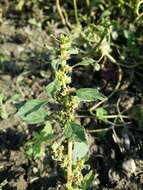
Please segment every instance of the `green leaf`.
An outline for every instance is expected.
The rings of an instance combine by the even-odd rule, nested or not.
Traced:
[[[19,110],[17,113],[17,116],[20,116],[27,115],[34,111],[38,110],[42,106],[48,102],[48,100],[44,99],[31,99],[33,100],[28,100]]]
[[[55,59],[53,58],[52,62],[51,60],[51,65],[54,71],[58,70],[59,65],[63,65],[61,64],[65,65],[66,64],[66,60],[65,60],[61,58]]]
[[[43,149],[41,148],[41,144],[35,143],[37,144],[33,144],[32,148],[31,146],[27,151],[26,150],[27,156],[32,157],[35,159],[37,159],[41,157],[42,157],[42,156],[44,153]]]
[[[82,142],[86,142],[86,140],[85,129],[81,126],[73,122],[69,122],[66,128],[65,129],[65,136],[69,139],[74,140],[72,141]]]
[[[107,111],[102,107],[101,108],[97,108],[96,111],[96,115],[98,119],[103,120],[107,120],[106,116],[108,115]]]
[[[85,175],[83,180],[82,181],[82,185],[81,183],[82,190],[86,190],[89,189],[90,186],[93,181],[93,180],[97,180],[94,178],[96,178],[95,173],[94,175],[92,171],[91,171]]]
[[[74,67],[79,66],[86,66],[95,64],[95,60],[91,58],[85,57],[84,60],[83,60],[80,62],[74,65]]]
[[[55,80],[51,82],[51,83],[47,85],[46,89],[47,93],[48,96],[52,98],[52,96],[53,98],[56,94],[61,88],[59,81],[56,79]]]
[[[54,59],[51,61],[51,65],[54,70],[55,71],[56,71],[60,61],[59,59]]]
[[[21,118],[29,124],[34,124],[43,123],[44,122],[47,115],[48,115],[47,110],[46,112],[44,108],[41,108],[35,111],[30,113],[30,114],[22,116]]]
[[[41,132],[42,132],[44,136],[47,136],[53,134],[53,131],[52,126],[50,121],[47,121],[44,127]]]
[[[89,145],[87,143],[83,142],[76,142],[74,143],[73,154],[73,161],[75,162],[82,159],[83,157],[87,156],[87,155],[89,151]]]
[[[45,125],[41,131],[35,134],[32,140],[33,144],[37,144],[36,143],[40,144],[47,141],[48,140],[52,138],[53,138],[53,131],[52,126],[50,121],[47,121]]]
[[[77,90],[76,94],[78,98],[82,101],[86,101],[91,102],[89,101],[104,100],[105,98],[105,96],[96,89],[90,88],[82,88],[78,90]]]
[[[44,122],[45,118],[47,115],[48,114],[47,111],[43,110],[45,109],[41,107],[48,102],[48,101],[44,99],[45,100],[41,99],[42,100],[32,99],[34,100],[29,100],[21,107],[16,115],[22,118],[22,119],[30,124],[34,124]]]
[[[40,158],[44,153],[46,151],[44,150],[45,146],[41,146],[47,144],[48,140],[52,139],[53,137],[53,133],[52,126],[50,121],[47,121],[44,127],[41,131],[36,133],[30,143],[29,141],[27,144],[27,155],[30,157],[34,157],[34,159]]]
[[[72,54],[76,55],[74,54],[78,54],[78,49],[74,48],[70,48],[68,51],[68,52],[70,55]]]

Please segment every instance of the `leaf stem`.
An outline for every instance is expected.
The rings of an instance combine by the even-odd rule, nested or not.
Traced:
[[[68,188],[67,186],[68,190],[70,190],[72,186],[72,154],[73,142],[70,140],[68,140],[68,161],[67,176],[67,184]]]

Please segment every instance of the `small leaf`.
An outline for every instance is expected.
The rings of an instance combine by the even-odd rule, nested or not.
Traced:
[[[74,65],[74,67],[79,66],[86,66],[95,64],[95,60],[91,58],[85,57],[84,60],[83,60],[80,62]]]
[[[59,65],[63,65],[61,64],[65,65],[66,64],[66,60],[65,60],[61,58],[55,59],[53,58],[52,62],[51,60],[51,65],[54,71],[58,70]]]
[[[83,142],[76,142],[74,143],[73,154],[73,161],[75,162],[79,160],[80,160],[87,155],[89,151],[89,147],[87,143]]]
[[[79,142],[86,142],[85,129],[81,126],[73,122],[69,122],[65,130],[65,136],[69,139]]]
[[[74,48],[70,48],[68,51],[69,54],[75,54],[73,55],[78,54],[78,49]]]
[[[47,94],[49,97],[54,97],[56,94],[61,88],[59,81],[56,79],[49,84],[48,85],[46,88]]]
[[[43,156],[44,152],[41,148],[41,144],[37,144],[39,143],[35,144],[34,143],[33,147],[31,147],[26,151],[28,152],[26,152],[29,157],[34,157],[32,158],[37,159]]]
[[[29,141],[27,144],[27,154],[29,157],[33,157],[35,159],[39,158],[44,155],[45,150],[45,146],[41,146],[47,144],[48,140],[52,139],[53,137],[53,133],[52,126],[50,121],[47,121],[44,127],[41,131],[36,133],[30,143]]]
[[[106,116],[108,115],[107,111],[102,107],[101,108],[97,108],[96,111],[96,116],[99,118],[97,119],[103,120],[107,120]]]
[[[96,175],[92,173],[94,172],[91,171],[85,175],[83,180],[82,181],[82,185],[81,183],[82,190],[86,190],[89,189],[90,186],[95,179],[96,181],[95,177],[96,179]]]
[[[59,65],[59,61],[61,60],[58,59],[54,59],[51,61],[51,65],[55,72],[56,69],[57,71],[57,66]]]
[[[34,99],[32,100],[28,100],[19,110],[17,114],[17,116],[21,117],[22,119],[30,124],[34,124],[43,122],[48,113],[41,107],[48,102],[48,101],[44,99],[43,101],[43,99],[39,100],[38,99]]]
[[[47,121],[44,127],[41,132],[45,135],[44,136],[50,135],[54,133],[53,132],[52,126],[50,121]]]
[[[82,101],[86,101],[91,102],[89,101],[104,100],[105,98],[105,96],[96,89],[90,88],[82,88],[78,90],[77,91],[76,93],[78,98]]]

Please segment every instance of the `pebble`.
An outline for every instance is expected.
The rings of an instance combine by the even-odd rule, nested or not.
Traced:
[[[122,168],[128,177],[129,177],[133,174],[135,174],[136,170],[136,166],[135,161],[131,158],[129,159],[124,161],[122,165]]]
[[[38,172],[38,168],[34,167],[33,169],[33,173],[36,174]]]

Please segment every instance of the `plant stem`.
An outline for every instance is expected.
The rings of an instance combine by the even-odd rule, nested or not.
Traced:
[[[87,7],[88,6],[90,5],[90,0],[86,0]]]
[[[79,24],[78,14],[77,5],[77,1],[75,0],[73,0],[74,10],[75,15],[76,23]]]
[[[70,190],[72,186],[72,178],[71,180],[72,176],[72,154],[73,142],[70,140],[68,140],[68,163],[67,174],[67,178],[68,190]]]
[[[57,10],[60,16],[61,20],[64,26],[66,24],[64,16],[61,9],[60,2],[59,0],[56,0],[56,4]]]

